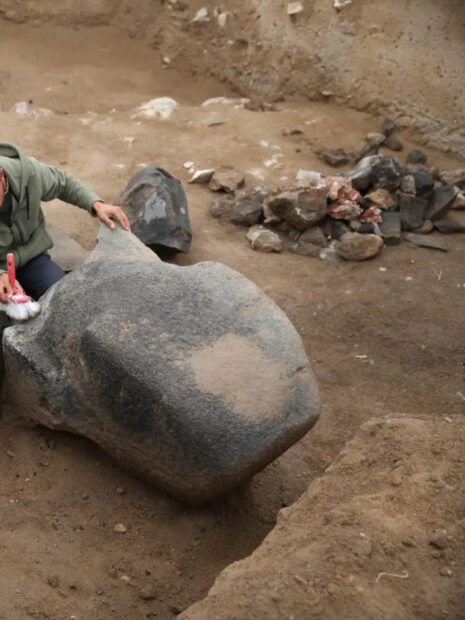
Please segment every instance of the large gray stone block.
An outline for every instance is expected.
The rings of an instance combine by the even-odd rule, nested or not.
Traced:
[[[38,422],[52,428],[67,430],[90,438],[131,469],[183,500],[196,504],[213,499],[252,476],[303,436],[317,420],[320,406],[317,385],[300,338],[285,314],[253,283],[221,263],[201,263],[188,268],[163,263],[130,233],[102,228],[97,248],[85,264],[61,280],[41,299],[42,314],[34,320],[5,329],[3,341],[6,371],[5,398]]]

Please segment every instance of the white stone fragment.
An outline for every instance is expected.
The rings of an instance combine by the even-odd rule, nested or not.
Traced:
[[[227,11],[223,11],[225,12],[222,12],[218,15],[217,20],[219,27],[224,28],[226,27],[228,19],[231,14]]]
[[[215,173],[215,169],[205,169],[203,170],[197,170],[189,181],[190,184],[204,184],[209,183],[214,173]]]
[[[158,98],[153,99],[143,104],[136,109],[136,113],[132,117],[132,119],[142,117],[150,119],[157,118],[162,120],[166,120],[170,118],[179,105],[175,100],[169,97]]]
[[[192,22],[197,22],[195,23],[202,22],[208,22],[209,20],[209,13],[207,7],[203,7],[198,10],[196,14],[192,20]]]
[[[346,6],[352,4],[352,0],[334,0],[334,7],[336,10],[340,10]]]
[[[294,15],[301,13],[304,9],[302,2],[298,1],[288,2],[287,12],[289,16]]]

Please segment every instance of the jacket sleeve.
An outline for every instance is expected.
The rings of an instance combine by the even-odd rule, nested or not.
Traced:
[[[91,206],[97,201],[102,201],[98,195],[81,181],[72,175],[63,170],[56,167],[43,164],[32,157],[29,158],[36,172],[41,188],[41,200],[45,201],[49,201],[57,198],[63,201],[74,205],[89,211],[92,215],[96,215]]]

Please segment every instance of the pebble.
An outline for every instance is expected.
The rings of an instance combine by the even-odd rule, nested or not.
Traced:
[[[379,131],[387,137],[391,136],[391,134],[395,131],[396,127],[395,123],[390,119],[385,119],[382,124]]]
[[[302,2],[298,1],[288,2],[287,12],[289,16],[297,15],[297,14],[301,13],[304,9]]]
[[[452,570],[447,567],[443,567],[439,570],[439,574],[442,576],[450,577],[453,573]]]
[[[438,549],[442,550],[447,548],[449,544],[446,534],[444,532],[440,532],[438,533],[437,533],[430,539],[429,544],[433,546]]]
[[[368,143],[380,145],[384,143],[386,139],[386,135],[382,133],[372,132],[367,134],[366,139]]]
[[[116,487],[115,492],[119,495],[123,495],[127,492],[126,491],[123,487],[118,486],[120,487]]]
[[[123,524],[121,523],[119,523],[114,526],[113,531],[117,533],[124,533],[127,531],[127,527]]]
[[[264,252],[281,252],[283,249],[283,244],[278,234],[262,226],[252,226],[249,230],[246,236],[253,250]]]
[[[53,588],[57,588],[59,585],[59,577],[57,576],[51,576],[47,578],[47,582],[49,586]]]
[[[384,147],[388,148],[393,151],[402,151],[403,149],[403,145],[398,139],[393,136],[388,136],[390,137],[387,137],[383,144]]]
[[[139,589],[139,597],[143,600],[149,601],[154,600],[156,599],[158,594],[156,590],[153,586],[147,586]]]
[[[95,592],[96,592],[97,595],[102,595],[104,594],[104,590],[101,588],[97,588]]]

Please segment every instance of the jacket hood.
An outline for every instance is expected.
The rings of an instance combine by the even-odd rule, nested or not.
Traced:
[[[20,202],[23,197],[27,183],[33,171],[33,167],[28,158],[16,145],[4,142],[0,144],[0,168],[4,169],[8,177],[9,182],[13,192]]]

